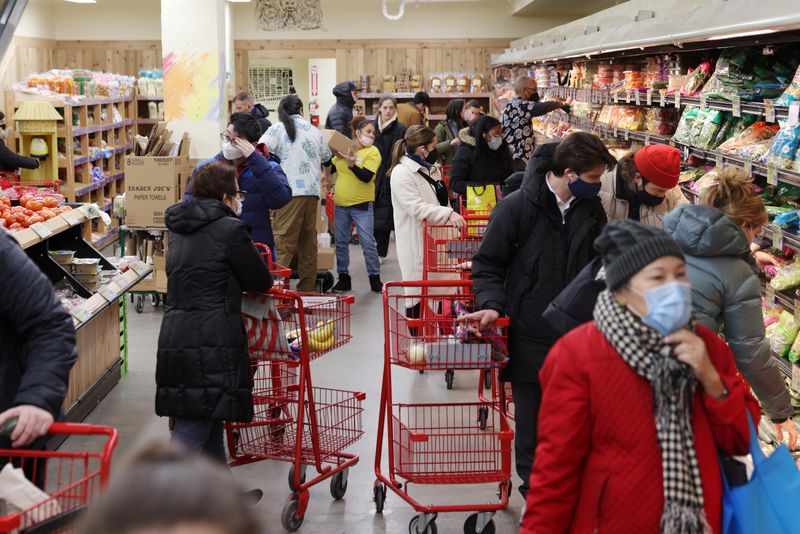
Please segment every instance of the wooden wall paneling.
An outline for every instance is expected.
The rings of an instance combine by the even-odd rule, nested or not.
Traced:
[[[376,51],[377,62],[375,76],[375,86],[377,90],[379,87],[380,89],[383,77],[388,74],[388,63],[387,48],[377,48]]]
[[[373,87],[376,87],[378,73],[377,72],[377,50],[372,47],[368,47],[365,51],[364,73],[362,73],[370,76]]]
[[[335,56],[336,60],[336,64],[337,80],[343,80],[348,79],[347,76],[348,73],[347,68],[347,51],[340,48],[336,50]]]

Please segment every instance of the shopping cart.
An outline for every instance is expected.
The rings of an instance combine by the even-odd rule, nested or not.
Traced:
[[[472,259],[478,251],[488,222],[488,217],[470,215],[465,217],[468,223],[466,227],[460,229],[453,225],[432,225],[423,220],[423,279],[435,279],[437,274],[458,274],[461,279],[469,280],[471,276]]]
[[[478,398],[480,402],[489,403],[493,407],[502,411],[509,420],[515,420],[514,405],[512,391],[510,382],[504,382],[499,379],[499,371],[495,369],[481,369],[480,374],[478,392]],[[485,394],[486,390],[490,391],[491,397],[487,398]]]
[[[351,340],[350,324],[352,296],[330,295],[305,295],[274,288],[267,293],[255,296],[263,304],[260,313],[252,303],[247,309],[252,315],[244,315],[254,381],[253,400],[255,416],[251,423],[226,423],[226,434],[232,467],[266,459],[290,462],[289,481],[292,497],[282,511],[282,524],[286,530],[295,531],[301,526],[307,507],[310,487],[330,478],[330,491],[334,499],[341,499],[346,492],[349,468],[359,462],[359,457],[344,451],[363,436],[362,419],[364,393],[312,386],[310,362]],[[316,467],[317,475],[307,481],[306,472],[309,465]]]
[[[409,534],[436,533],[435,520],[439,512],[473,512],[465,522],[464,533],[494,533],[493,514],[507,507],[511,488],[511,445],[513,433],[502,410],[495,409],[487,402],[465,403],[398,403],[394,401],[392,387],[392,367],[397,366],[412,369],[498,369],[506,364],[507,319],[501,319],[493,332],[472,332],[450,311],[467,310],[474,304],[469,281],[415,281],[411,282],[390,282],[384,285],[385,359],[376,448],[374,496],[377,511],[382,513],[389,488],[419,512],[410,522]],[[497,485],[496,503],[424,504],[410,493],[413,484],[424,485]],[[386,433],[388,474],[382,472],[382,452]],[[420,314],[407,313],[418,304]]]
[[[72,532],[72,526],[78,517],[106,486],[109,478],[111,457],[118,440],[115,428],[83,424],[53,423],[48,431],[49,435],[97,435],[105,438],[98,450],[88,451],[0,449],[0,466],[8,462],[16,467],[22,468],[29,480],[36,481],[40,488],[48,494],[49,498],[30,508],[0,516],[0,532],[31,533]]]
[[[273,261],[271,250],[268,245],[261,243],[254,243],[259,252],[264,260],[273,279],[273,287],[288,290],[290,289],[290,282],[292,271],[290,268],[282,266]]]

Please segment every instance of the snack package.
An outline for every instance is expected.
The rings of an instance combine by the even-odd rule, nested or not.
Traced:
[[[692,96],[698,94],[714,69],[714,65],[707,61],[702,63],[695,69],[689,71],[680,89],[681,94],[685,96]]]
[[[770,286],[777,291],[786,291],[800,286],[800,264],[792,263],[781,267],[777,275],[770,282]],[[793,212],[796,217],[797,213]]]
[[[775,325],[770,340],[770,346],[773,352],[782,357],[787,356],[795,340],[800,329],[795,323],[793,315],[786,311],[782,311],[778,321]]]

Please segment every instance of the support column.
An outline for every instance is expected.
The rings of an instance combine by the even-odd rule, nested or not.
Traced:
[[[188,132],[192,140],[190,158],[205,158],[216,154],[220,149],[219,133],[224,129],[227,118],[227,103],[225,94],[226,52],[225,0],[161,0],[161,20],[165,107],[165,118],[169,127],[178,137],[184,132]]]

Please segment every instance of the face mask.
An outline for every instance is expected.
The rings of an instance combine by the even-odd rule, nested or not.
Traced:
[[[576,175],[575,180],[568,183],[568,188],[573,196],[579,199],[591,199],[597,197],[601,189],[601,183],[593,184],[584,181]]]
[[[488,144],[488,147],[492,150],[498,150],[502,144],[503,139],[501,138],[503,137],[491,137],[487,144]]]
[[[224,141],[222,144],[222,149],[223,157],[227,160],[233,161],[243,157],[241,150],[232,145],[229,141]]]
[[[237,217],[241,216],[243,208],[243,204],[238,198],[234,198],[236,207],[235,212],[237,216]]]
[[[359,137],[360,143],[365,147],[371,146],[373,144],[374,140],[370,137],[363,135]]]
[[[687,283],[675,281],[642,292],[632,289],[644,297],[648,311],[646,315],[641,318],[642,322],[660,334],[666,336],[686,326],[690,321],[692,309],[691,286]]]
[[[653,195],[648,192],[644,189],[638,190],[634,193],[634,197],[642,204],[648,206],[655,206],[659,205],[664,201],[665,197],[661,197]]]
[[[530,96],[529,101],[538,102],[540,99],[540,95],[537,93],[539,92],[535,92]]]

